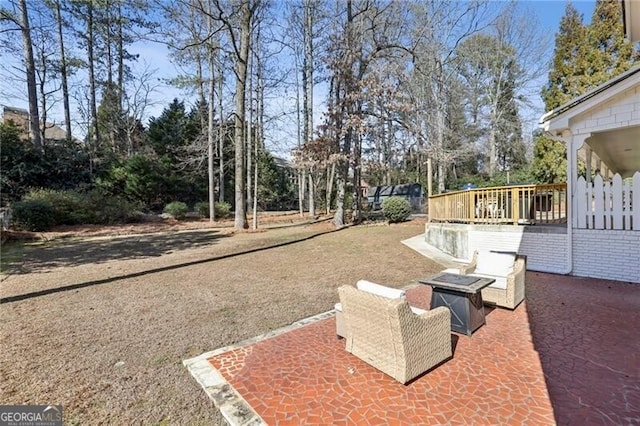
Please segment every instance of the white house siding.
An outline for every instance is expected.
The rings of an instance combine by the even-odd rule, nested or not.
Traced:
[[[567,273],[568,260],[566,227],[522,226],[495,226],[496,230],[484,230],[477,227],[469,232],[469,246],[471,254],[476,250],[513,251],[527,256],[527,270],[555,273]]]
[[[636,231],[612,230],[599,230],[573,229],[573,275],[640,283],[640,232]]]
[[[589,111],[570,120],[571,129],[574,135],[587,134],[593,132],[632,126],[640,125],[640,87],[633,87],[615,96],[601,107],[595,110]]]

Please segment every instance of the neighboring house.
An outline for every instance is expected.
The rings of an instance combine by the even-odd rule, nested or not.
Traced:
[[[20,139],[29,139],[30,135],[30,130],[29,115],[28,111],[23,109],[12,107],[7,106],[3,106],[3,110],[2,123],[13,121],[13,124],[17,126],[20,131]]]
[[[288,179],[293,185],[297,187],[297,177],[295,169],[291,163],[291,162],[283,158],[272,155],[275,165],[279,168],[283,170]]]
[[[567,272],[576,275],[640,282],[640,66],[637,66],[541,117],[541,127],[551,136],[565,143],[567,147],[568,171],[567,190],[571,201],[568,205],[567,238]],[[585,162],[586,168],[585,176],[578,176],[578,158]]]
[[[31,136],[31,131],[30,127],[29,114],[27,110],[19,108],[7,106],[3,106],[3,111],[2,122],[7,122],[12,121],[20,130],[20,137],[25,140],[29,140]],[[66,140],[66,131],[62,128],[55,124],[47,122],[45,125],[45,141],[52,142],[53,143]],[[81,143],[82,141],[74,136],[72,138],[74,142]]]

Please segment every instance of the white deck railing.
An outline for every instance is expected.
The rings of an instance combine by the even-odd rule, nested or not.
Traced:
[[[576,184],[574,212],[574,227],[580,229],[640,230],[640,172],[636,172],[631,179],[623,180],[619,174],[615,174],[611,181],[604,181],[600,175],[596,175],[593,182],[587,183],[584,177],[580,177]]]

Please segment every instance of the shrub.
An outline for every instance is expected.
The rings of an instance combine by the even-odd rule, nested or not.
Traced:
[[[411,206],[408,200],[404,198],[400,197],[389,197],[383,201],[382,206],[383,215],[388,221],[392,223],[401,222],[407,220],[411,212]]]
[[[229,203],[225,202],[214,202],[214,207],[216,218],[221,218],[219,219],[227,218],[230,214],[231,210],[231,206]]]
[[[64,224],[69,225],[91,223],[93,218],[92,204],[87,202],[83,195],[71,190],[39,189],[31,189],[23,198],[24,201],[41,201],[49,203],[53,209],[53,213],[54,225]]]
[[[202,218],[208,217],[209,215],[209,202],[198,202],[194,205],[194,209],[197,214]]]
[[[185,218],[188,211],[188,206],[183,202],[177,201],[173,201],[165,206],[163,212],[172,215],[176,219],[180,220]]]
[[[119,196],[107,196],[95,190],[82,195],[89,206],[93,206],[92,211],[91,223],[100,224],[111,224],[131,222],[136,216],[139,206],[135,203],[129,201],[123,197]]]
[[[15,225],[19,228],[29,231],[45,231],[51,228],[55,223],[54,214],[54,210],[50,202],[39,200],[25,200],[14,203],[12,207],[12,217]]]
[[[215,202],[214,207],[215,219],[223,219],[229,216],[231,209],[231,205],[226,202]],[[209,218],[209,202],[199,202],[195,204],[194,209],[200,217],[205,218]]]

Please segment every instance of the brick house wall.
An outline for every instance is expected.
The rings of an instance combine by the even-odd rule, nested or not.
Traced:
[[[30,135],[29,128],[30,130],[29,117],[28,111],[17,108],[9,107],[4,106],[3,111],[3,122],[7,122],[12,121],[20,130],[20,137],[23,139],[29,139]]]
[[[640,231],[573,229],[573,275],[633,282],[640,283]]]

